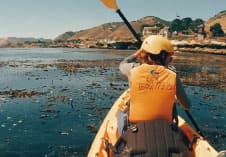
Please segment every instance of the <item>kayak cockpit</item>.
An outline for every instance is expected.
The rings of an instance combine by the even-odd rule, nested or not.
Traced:
[[[176,128],[171,126],[173,125],[163,120],[154,120],[148,121],[140,122],[136,124],[132,124],[119,139],[113,149],[111,149],[113,157],[120,157],[124,156],[129,157],[170,157],[174,156],[181,157],[194,157],[194,152],[189,147],[190,143],[186,136],[182,133],[180,129],[174,129]]]

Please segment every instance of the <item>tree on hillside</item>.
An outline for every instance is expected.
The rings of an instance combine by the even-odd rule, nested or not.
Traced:
[[[194,20],[193,23],[194,25],[198,26],[205,23],[204,22],[202,19],[198,18]]]
[[[211,32],[213,37],[223,37],[224,35],[224,33],[222,29],[220,24],[218,23],[216,23],[210,27],[210,32]]]
[[[165,26],[161,23],[158,22],[158,24],[157,22],[155,26],[161,28],[159,29],[163,29]]]
[[[178,32],[182,32],[184,34],[188,34],[192,32],[196,33],[205,34],[204,27],[204,22],[201,18],[200,20],[199,18],[193,21],[190,17],[187,17],[180,20],[181,19],[175,19],[171,22],[170,31],[172,32],[176,31]],[[200,30],[202,26],[203,28],[203,29],[201,32]]]
[[[189,17],[185,17],[187,18],[184,18],[180,21],[182,21],[182,26],[184,30],[185,30],[189,29],[192,25],[193,22],[191,18]]]
[[[170,31],[173,32],[175,31],[180,32],[183,30],[184,30],[182,23],[183,22],[179,19],[174,19],[171,24],[170,27]]]
[[[199,28],[202,25],[204,26],[204,21],[202,19],[198,18],[194,20],[191,27],[191,30],[196,33],[199,33]],[[203,31],[205,31],[203,30]],[[204,33],[204,32],[203,33]]]

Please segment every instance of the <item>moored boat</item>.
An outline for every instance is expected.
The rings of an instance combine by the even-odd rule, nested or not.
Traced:
[[[129,124],[128,119],[127,113],[129,104],[129,90],[126,90],[116,101],[106,116],[97,133],[93,141],[88,153],[88,157],[110,157],[112,156],[117,157],[121,156],[148,157],[175,157],[214,157],[218,156],[218,152],[199,134],[185,121],[182,117],[178,116],[178,121],[177,125],[172,125],[167,122],[160,120],[147,121],[135,124]]]

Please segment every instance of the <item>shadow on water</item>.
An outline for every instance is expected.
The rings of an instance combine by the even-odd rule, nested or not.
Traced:
[[[71,59],[69,55],[76,55],[76,50],[66,50],[65,54],[63,50],[56,49],[57,55],[61,56],[60,52],[64,53],[64,58],[56,58],[61,60],[49,62],[42,62],[27,58],[26,61],[22,60],[7,60],[1,61],[0,72],[0,133],[0,156],[85,156],[95,134],[103,119],[113,103],[122,92],[128,88],[127,79],[121,75],[118,69],[119,62],[122,58],[130,53],[126,51],[110,51],[109,57],[106,50],[99,52],[98,50],[92,51],[92,55],[87,56],[88,51],[79,53],[82,57],[77,60]],[[226,102],[225,64],[226,56],[192,54],[188,53],[180,53],[175,56],[173,64],[177,69],[178,74],[184,83],[186,91],[192,103],[191,113],[210,142],[219,150],[225,149],[226,133]],[[44,57],[45,53],[54,55],[54,49],[49,50],[47,49],[40,50],[35,49],[35,51],[44,51],[39,53]],[[100,55],[104,55],[108,60],[98,60],[95,54]],[[35,53],[32,49],[28,49],[29,53]],[[6,51],[17,51],[13,49]],[[179,112],[183,115],[183,110]]]

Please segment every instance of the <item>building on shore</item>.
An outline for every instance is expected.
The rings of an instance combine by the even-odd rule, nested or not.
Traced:
[[[161,29],[160,27],[154,26],[152,27],[144,27],[142,33],[142,34],[144,38],[150,35],[162,35],[164,37],[168,38],[172,35],[171,34],[169,31],[169,27],[165,27]]]

